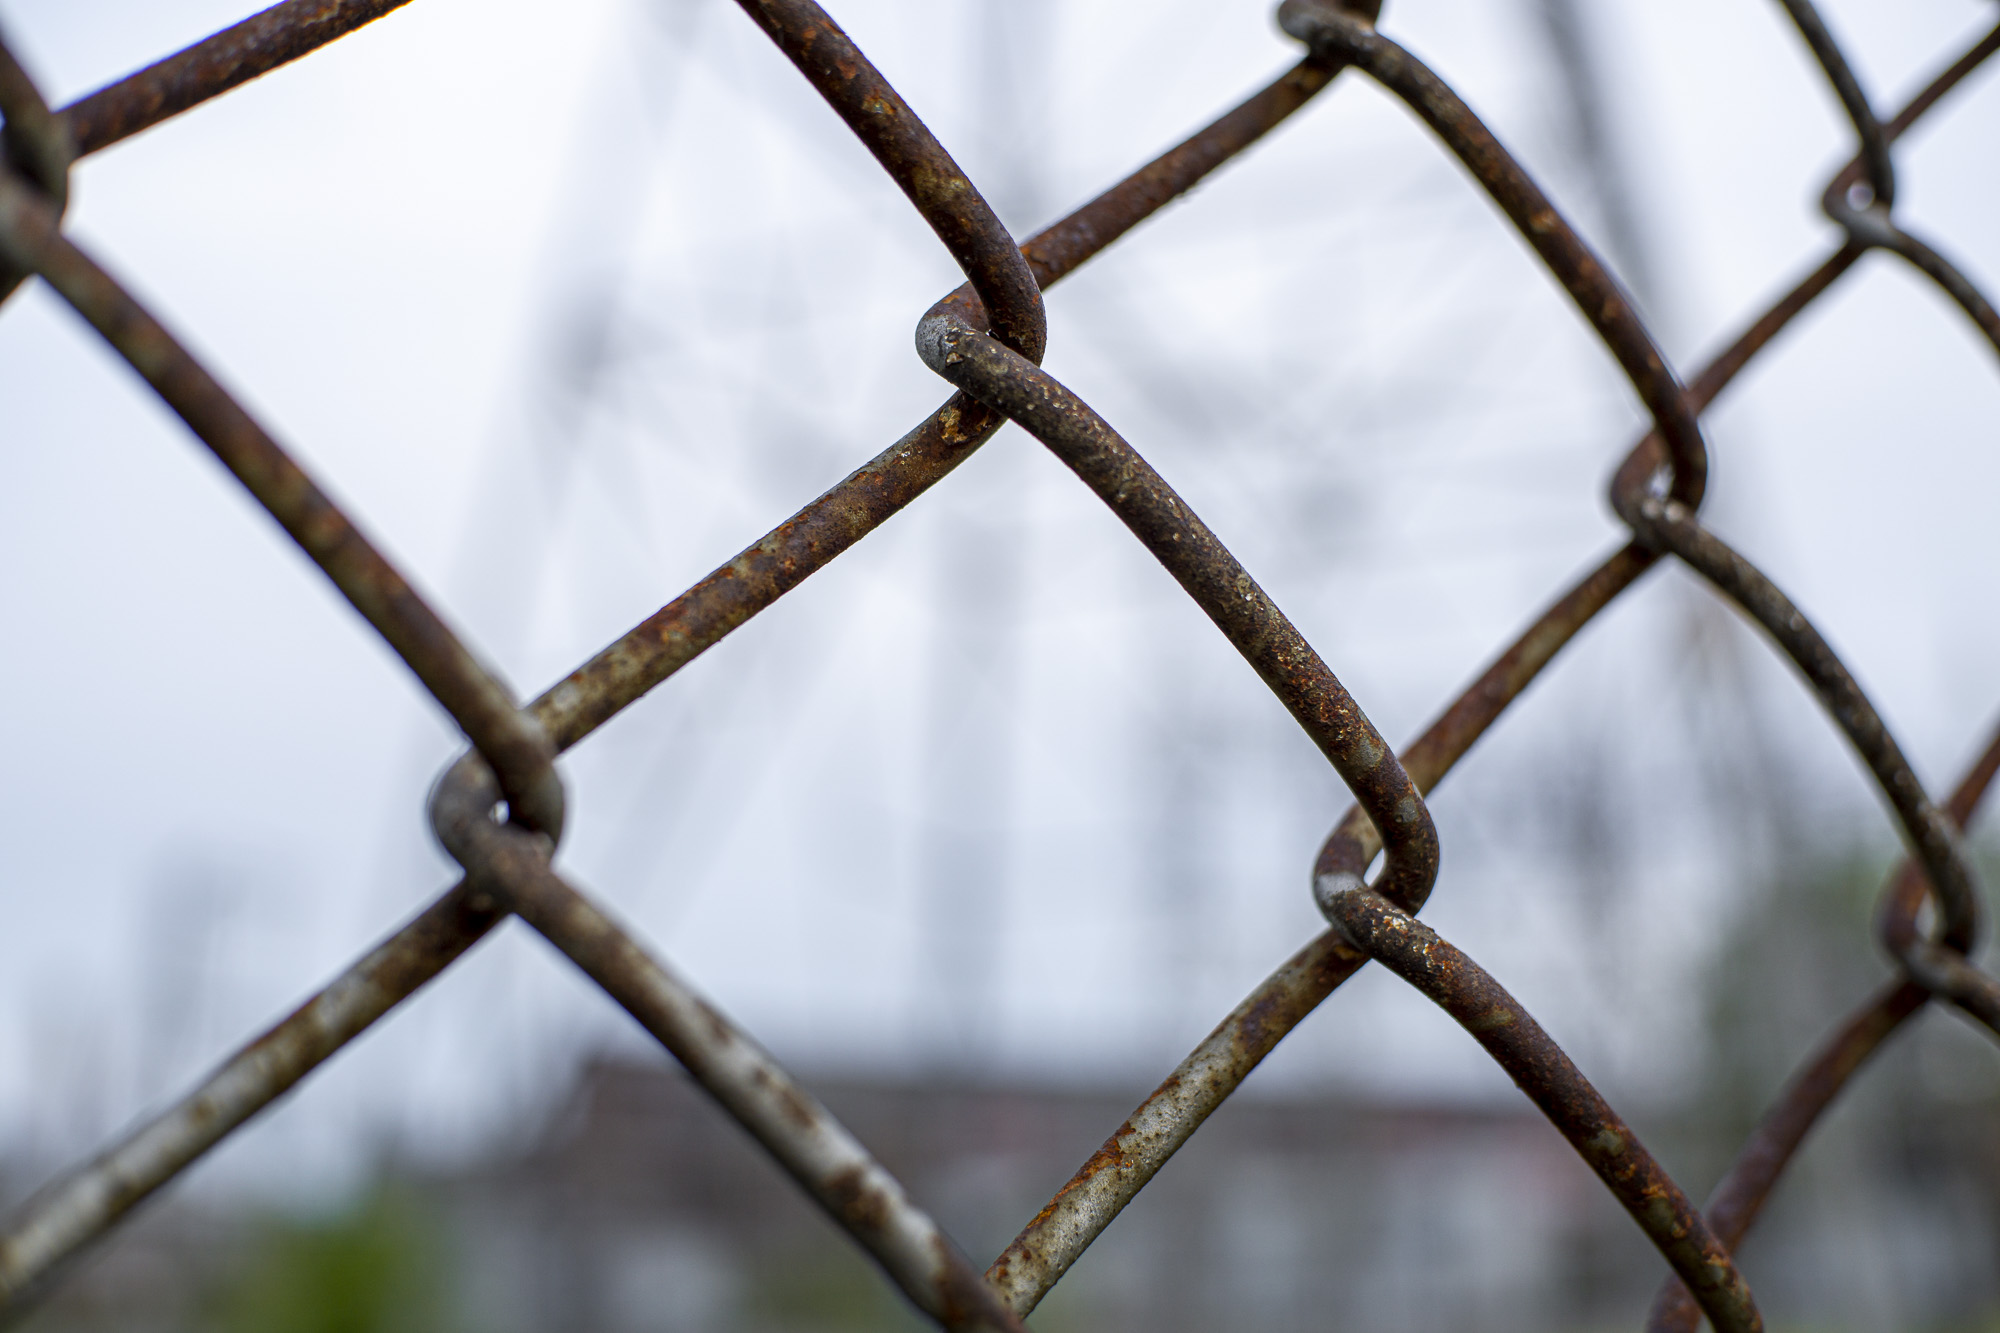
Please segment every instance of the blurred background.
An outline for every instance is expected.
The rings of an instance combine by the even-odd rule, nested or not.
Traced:
[[[332,47],[80,165],[70,229],[203,357],[525,696],[536,693],[912,427],[945,393],[909,346],[916,318],[958,275],[904,199],[768,41],[723,0],[419,0]],[[1140,546],[1043,448],[1011,426],[932,493],[570,754],[566,867],[834,1104],[980,1259],[996,1250],[1229,1007],[1320,927],[1305,873],[1347,795],[1293,722]],[[421,811],[456,733],[349,608],[97,338],[34,284],[0,312],[4,686],[0,788],[0,1202],[12,1203],[192,1082],[451,882]],[[1391,739],[1410,739],[1522,625],[1623,536],[1601,497],[1643,419],[1612,363],[1503,219],[1399,103],[1348,74],[1303,114],[1049,294],[1050,368],[1147,454],[1289,612]],[[173,1186],[31,1328],[821,1328],[903,1319],[871,1273],[607,1001],[526,930],[507,928]],[[1686,573],[1662,567],[1589,628],[1435,795],[1446,865],[1426,917],[1523,999],[1698,1198],[1795,1063],[1884,976],[1867,918],[1898,841],[1860,765],[1770,644]],[[1632,1328],[1662,1270],[1637,1232],[1461,1029],[1399,981],[1369,968],[1297,1030],[1049,1299],[1045,1327]],[[1853,667],[1934,794],[1949,791],[1999,711],[1997,366],[1954,306],[1890,258],[1871,257],[1755,364],[1710,413],[1712,524],[1791,593]],[[1836,243],[1815,202],[1852,131],[1776,3],[1392,0],[1384,25],[1453,83],[1614,265],[1685,378]],[[1020,236],[1060,217],[1296,60],[1265,5],[1034,0],[848,0],[832,9]],[[1774,1324],[1829,1329],[1990,1328],[2000,1313],[2000,1059],[1959,1018],[1923,1014],[1814,1138],[1745,1259]],[[1899,144],[1899,215],[1991,292],[2000,288],[2000,86],[1982,70]],[[0,0],[0,20],[53,101],[67,101],[252,12],[242,0]],[[1994,21],[1976,0],[1824,4],[1877,107],[1894,109]]]

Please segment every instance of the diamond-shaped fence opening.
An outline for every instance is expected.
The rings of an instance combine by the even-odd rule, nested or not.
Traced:
[[[1098,1235],[1288,1032],[1369,960],[1379,963],[1456,1018],[1557,1128],[1654,1244],[1669,1267],[1649,1327],[1761,1328],[1757,1304],[1731,1257],[1806,1132],[1900,1024],[1937,999],[2000,1034],[2000,984],[1968,960],[1981,929],[1979,891],[1959,838],[2000,763],[1998,736],[1944,801],[1932,800],[1852,674],[1796,604],[1701,519],[1709,459],[1700,414],[1780,332],[1876,249],[1937,288],[2000,354],[2000,317],[1957,266],[1898,219],[1896,142],[2000,46],[2000,29],[1953,56],[1906,107],[1878,113],[1809,0],[1780,1],[1852,125],[1855,157],[1826,184],[1822,207],[1841,237],[1829,254],[1706,367],[1680,377],[1611,271],[1446,80],[1394,39],[1394,15],[1364,1],[1284,0],[1277,19],[1303,51],[1296,67],[1073,213],[1018,243],[919,117],[826,12],[809,0],[739,0],[742,7],[895,183],[967,280],[920,316],[916,353],[953,392],[925,421],[524,707],[239,401],[61,226],[72,163],[319,48],[406,2],[289,0],[67,107],[52,110],[12,54],[0,46],[0,293],[37,278],[79,314],[213,453],[414,673],[470,744],[432,790],[431,828],[464,873],[459,882],[188,1094],[32,1196],[0,1233],[0,1311],[25,1311],[77,1253],[514,915],[545,938],[666,1048],[929,1317],[947,1328],[1016,1328]],[[1037,439],[1123,523],[1272,692],[1356,799],[1310,868],[1326,931],[1276,967],[1110,1136],[982,1274],[866,1149],[748,1035],[564,876],[558,851],[569,807],[554,760],[941,482],[1009,420]],[[1609,498],[1631,539],[1568,589],[1408,746],[1392,749],[1333,670],[1228,548],[1116,428],[1040,365],[1048,336],[1040,295],[1344,78],[1370,80],[1407,106],[1496,206],[1595,334],[1651,423],[1611,480]],[[1841,1019],[1771,1108],[1704,1209],[1693,1203],[1540,1025],[1492,976],[1418,917],[1437,875],[1441,844],[1424,797],[1582,628],[1659,563],[1679,562],[1758,624],[1804,678],[1892,808],[1910,856],[1882,893],[1878,934],[1902,975]]]

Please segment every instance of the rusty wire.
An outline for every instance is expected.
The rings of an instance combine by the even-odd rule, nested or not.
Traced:
[[[1684,386],[1607,267],[1445,81],[1378,28],[1379,3],[1283,0],[1279,23],[1309,51],[1300,65],[1091,202],[1019,246],[917,115],[813,0],[738,1],[873,154],[967,275],[917,326],[918,355],[957,392],[927,420],[523,708],[364,535],[154,316],[60,230],[71,163],[313,51],[409,0],[287,0],[67,107],[53,111],[0,39],[0,301],[30,275],[41,278],[115,349],[251,493],[413,671],[471,744],[432,791],[431,825],[465,877],[181,1100],[29,1198],[0,1231],[0,1319],[24,1313],[71,1260],[142,1201],[452,963],[510,914],[519,916],[637,1019],[942,1328],[1015,1329],[1085,1249],[1287,1032],[1373,958],[1448,1011],[1501,1064],[1623,1204],[1669,1265],[1648,1329],[1757,1330],[1762,1317],[1731,1256],[1813,1123],[1897,1028],[1936,997],[2000,1034],[2000,983],[1968,961],[1981,929],[1978,889],[1958,839],[2000,768],[1998,733],[1943,806],[1933,803],[1852,675],[1798,607],[1698,518],[1709,461],[1697,419],[1758,353],[1873,248],[1895,254],[1949,295],[2000,355],[2000,315],[1949,259],[1896,224],[1893,143],[2000,46],[2000,28],[1960,55],[1894,117],[1880,119],[1810,0],[1780,0],[1854,126],[1857,153],[1822,195],[1841,244]],[[1263,678],[1356,796],[1312,866],[1311,889],[1330,926],[1254,990],[1125,1121],[990,1266],[983,1278],[893,1177],[759,1046],[554,868],[564,801],[554,759],[934,486],[1010,419],[1038,438],[1115,512]],[[1114,428],[1039,365],[1047,335],[1040,294],[1301,108],[1350,66],[1408,104],[1485,189],[1585,316],[1653,421],[1610,481],[1610,502],[1633,538],[1554,602],[1408,748],[1393,751],[1325,662],[1206,525]],[[1699,1210],[1536,1021],[1479,965],[1416,918],[1437,878],[1439,840],[1423,799],[1577,633],[1665,556],[1681,561],[1754,619],[1798,669],[1875,779],[1910,853],[1883,893],[1876,932],[1903,975],[1857,1007],[1787,1085],[1707,1204]]]

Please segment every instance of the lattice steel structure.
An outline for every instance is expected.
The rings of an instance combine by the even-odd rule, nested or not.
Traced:
[[[1755,1331],[1762,1319],[1731,1254],[1816,1118],[1898,1026],[1935,997],[2000,1034],[2000,984],[1967,960],[1980,930],[1978,891],[1958,837],[2000,765],[1999,734],[1942,806],[1931,799],[1848,671],[1797,606],[1699,520],[1708,458],[1697,417],[1775,335],[1874,248],[1891,252],[1943,289],[2000,354],[2000,315],[1947,259],[1896,223],[1893,142],[2000,47],[2000,28],[1964,52],[1892,118],[1877,115],[1809,0],[1781,0],[1852,120],[1859,152],[1825,189],[1822,207],[1843,235],[1835,250],[1686,385],[1676,376],[1607,267],[1447,84],[1377,27],[1379,3],[1283,0],[1278,21],[1308,52],[1296,68],[1071,215],[1018,245],[915,113],[813,0],[738,0],[876,158],[968,276],[918,324],[918,355],[957,392],[920,425],[523,708],[286,453],[157,320],[60,231],[72,162],[310,52],[409,0],[288,0],[61,110],[52,110],[1,43],[0,296],[37,275],[105,338],[303,548],[460,726],[472,748],[435,785],[429,810],[436,835],[465,871],[461,881],[177,1103],[28,1199],[0,1235],[0,1313],[26,1310],[68,1259],[514,914],[545,936],[653,1034],[932,1319],[948,1329],[1016,1329],[1079,1255],[1286,1033],[1372,958],[1447,1010],[1500,1063],[1619,1199],[1671,1267],[1648,1328]],[[923,494],[1011,419],[1047,445],[1162,563],[1289,709],[1357,798],[1319,852],[1310,883],[1330,928],[1282,964],[1200,1044],[981,1274],[866,1150],[769,1056],[554,868],[565,803],[554,759]],[[1046,335],[1040,294],[1312,100],[1350,66],[1407,103],[1497,203],[1596,331],[1653,421],[1612,479],[1610,497],[1632,540],[1553,602],[1420,737],[1398,753],[1261,587],[1138,452],[1040,365]],[[1879,935],[1902,977],[1847,1015],[1770,1109],[1704,1210],[1697,1208],[1538,1024],[1490,975],[1416,917],[1435,881],[1440,844],[1423,798],[1584,624],[1666,557],[1682,561],[1756,620],[1797,667],[1881,786],[1910,854],[1881,897]]]

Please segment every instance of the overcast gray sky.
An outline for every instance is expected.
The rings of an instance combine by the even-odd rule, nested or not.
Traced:
[[[944,391],[909,348],[915,319],[957,276],[913,211],[765,38],[722,0],[591,0],[551,9],[510,0],[419,0],[340,44],[81,165],[72,233],[186,339],[525,695],[538,691],[916,423]],[[1259,683],[1101,506],[1031,440],[1011,429],[929,496],[571,755],[568,868],[782,1055],[799,1063],[936,1061],[969,1023],[974,1067],[1151,1084],[1254,982],[1318,928],[1304,872],[1345,795]],[[184,431],[47,291],[31,287],[0,312],[0,431],[16,481],[0,491],[7,773],[0,780],[0,1140],[77,1151],[194,1078],[449,882],[421,808],[455,733],[397,662]],[[1612,365],[1505,224],[1408,113],[1351,74],[1266,143],[1051,294],[1049,366],[1148,454],[1285,606],[1391,738],[1410,737],[1551,595],[1619,540],[1601,491],[1640,419]],[[1712,414],[1714,524],[1789,590],[1847,656],[1935,792],[1947,788],[1999,707],[1997,364],[1941,295],[1878,257],[1803,321]],[[1627,596],[1439,794],[1447,868],[1428,916],[1511,985],[1611,1086],[1656,1091],[1701,1018],[1689,985],[1729,904],[1728,856],[1691,828],[1704,688],[1685,646],[1703,594],[1671,570]],[[1685,374],[1834,244],[1813,203],[1850,134],[1776,3],[1589,7],[1649,260],[1656,329]],[[1295,60],[1264,4],[1021,4],[1014,38],[978,4],[871,0],[831,8],[1022,235],[1086,199]],[[481,950],[224,1154],[240,1173],[339,1167],[384,1132],[469,1143],[532,1107],[559,1053],[635,1038],[568,968],[515,929]],[[1452,81],[1594,237],[1604,231],[1528,1],[1392,0],[1384,25]],[[1371,971],[1287,1042],[1271,1077],[1485,1095],[1506,1080],[1427,1002]],[[1992,291],[2000,288],[2000,90],[1985,70],[1899,149],[1899,214]],[[84,92],[249,12],[223,0],[0,0],[9,35],[56,101]],[[1821,810],[1886,848],[1893,834],[1839,739],[1755,636],[1733,631],[1748,693]],[[1974,0],[1825,5],[1879,106],[1893,107],[1994,18]],[[1550,845],[1580,793],[1536,785],[1579,754],[1601,768],[1619,844],[1601,884]],[[1581,902],[1645,942],[1610,971],[1579,956]]]

